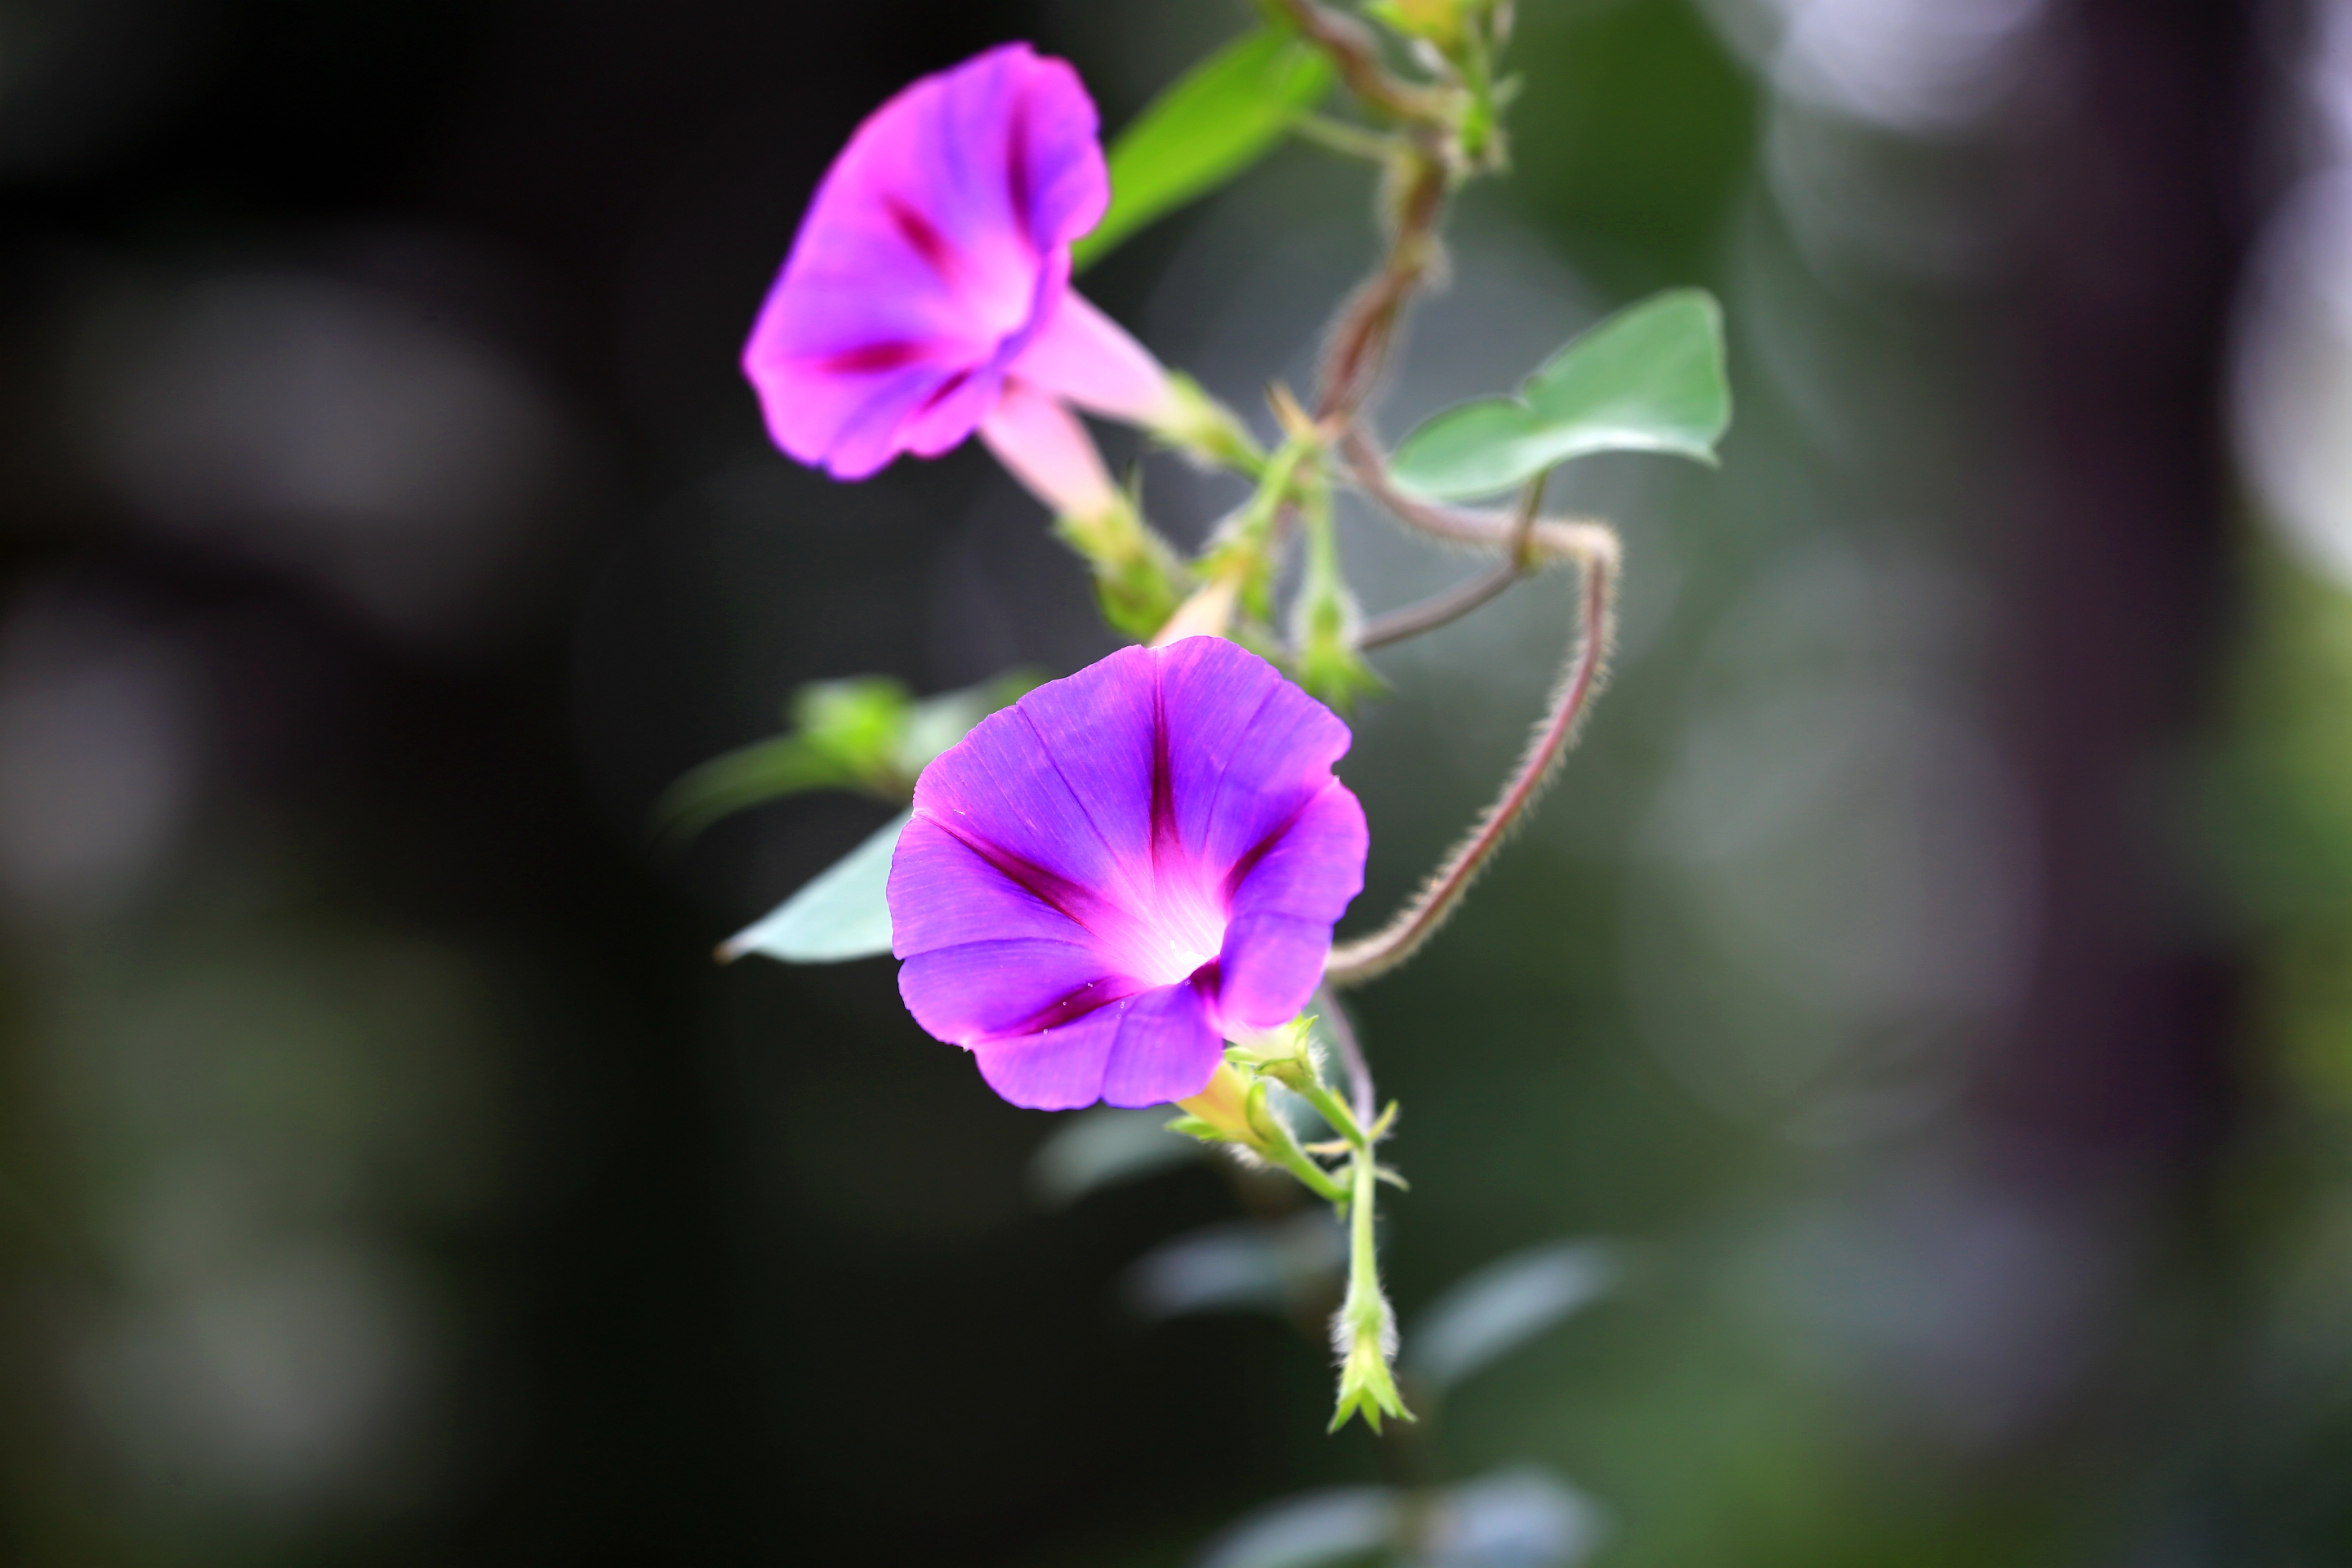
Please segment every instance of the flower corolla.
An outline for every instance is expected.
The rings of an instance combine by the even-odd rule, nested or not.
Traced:
[[[1096,109],[1071,66],[1016,42],[906,87],[859,126],[820,184],[743,352],[743,368],[758,393],[771,436],[788,455],[846,480],[869,477],[902,452],[937,457],[977,431],[1018,478],[1062,513],[1092,517],[1118,503],[1110,479],[1072,406],[1140,424],[1164,414],[1171,393],[1165,372],[1125,331],[1070,289],[1071,244],[1099,222],[1110,195]]]
[[[1010,1102],[1040,1109],[1151,1105],[1200,1094],[1221,1062],[1223,1041],[1237,1030],[1275,1027],[1298,1014],[1318,985],[1334,924],[1360,888],[1368,833],[1360,802],[1329,771],[1351,741],[1347,725],[1257,657],[1223,639],[1201,636],[1160,648],[1128,647],[995,713],[928,766],[916,785],[913,817],[897,845],[887,891],[902,995],[917,1021],[936,1037],[971,1049],[986,1081]]]

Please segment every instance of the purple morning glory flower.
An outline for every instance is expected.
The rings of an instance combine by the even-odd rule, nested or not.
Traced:
[[[887,891],[903,997],[918,1022],[935,1037],[971,1050],[988,1084],[1012,1103],[1040,1109],[1160,1104],[1201,1093],[1222,1059],[1222,1042],[1238,1029],[1284,1024],[1303,1009],[1319,982],[1334,923],[1360,888],[1368,832],[1359,801],[1329,771],[1352,739],[1345,724],[1259,658],[1222,638],[1198,637],[1161,648],[1129,647],[1031,693],[982,722],[922,773],[891,869]]]
[[[1096,109],[1069,64],[1012,43],[908,86],[862,123],[821,184],[742,354],[774,441],[789,455],[846,480],[868,477],[902,452],[936,457],[978,431],[1014,472],[1058,510],[1093,516],[1115,500],[1108,472],[1069,405],[1142,422],[1168,398],[1167,377],[1150,353],[1069,288],[1071,243],[1099,222],[1110,195]]]

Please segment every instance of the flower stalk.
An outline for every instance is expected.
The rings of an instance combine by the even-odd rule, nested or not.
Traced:
[[[1311,1040],[1313,1017],[1302,1015],[1282,1029],[1264,1032],[1227,1049],[1224,1062],[1200,1093],[1178,1102],[1184,1114],[1170,1123],[1171,1129],[1209,1142],[1226,1143],[1283,1168],[1334,1207],[1349,1235],[1346,1295],[1330,1323],[1340,1374],[1333,1432],[1359,1414],[1377,1434],[1384,1417],[1412,1421],[1396,1385],[1391,1365],[1397,1347],[1395,1315],[1381,1284],[1377,1258],[1376,1194],[1381,1180],[1402,1187],[1402,1178],[1378,1163],[1377,1146],[1391,1131],[1398,1114],[1393,1104],[1375,1121],[1362,1116],[1326,1082]],[[1301,1147],[1286,1121],[1269,1105],[1270,1091],[1276,1084],[1304,1098],[1337,1136],[1336,1146]],[[1349,1163],[1338,1172],[1326,1168],[1312,1156],[1344,1152]],[[1353,1088],[1369,1107],[1370,1075],[1359,1072]]]
[[[1358,1414],[1377,1435],[1384,1415],[1410,1422],[1416,1419],[1402,1402],[1391,1370],[1398,1340],[1394,1312],[1381,1287],[1377,1268],[1375,1231],[1375,1202],[1380,1173],[1369,1141],[1359,1137],[1351,1161],[1352,1196],[1346,1209],[1349,1228],[1349,1266],[1346,1295],[1332,1322],[1334,1347],[1341,1364],[1337,1405],[1328,1430],[1336,1432]]]

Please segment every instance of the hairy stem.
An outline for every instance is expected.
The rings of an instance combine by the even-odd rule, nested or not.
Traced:
[[[1375,132],[1310,111],[1301,111],[1292,116],[1291,130],[1301,139],[1339,154],[1377,163],[1386,163],[1400,153],[1404,144],[1393,134]]]
[[[1439,594],[1365,621],[1358,639],[1358,647],[1369,650],[1403,641],[1456,620],[1499,596],[1525,574],[1515,563],[1506,562]]]
[[[1381,930],[1370,936],[1334,947],[1325,967],[1326,984],[1343,987],[1369,980],[1408,959],[1446,919],[1493,854],[1541,791],[1567,751],[1590,699],[1602,679],[1611,640],[1617,556],[1612,547],[1583,556],[1580,624],[1549,711],[1538,727],[1525,757],[1493,805],[1411,902]]]
[[[1442,161],[1425,149],[1419,149],[1397,164],[1393,227],[1389,252],[1380,270],[1350,295],[1330,330],[1322,371],[1318,418],[1330,427],[1350,423],[1377,387],[1405,312],[1415,292],[1437,272],[1444,257],[1439,237],[1451,180]]]
[[[1340,437],[1339,447],[1355,485],[1412,530],[1447,543],[1481,550],[1521,548],[1545,559],[1580,561],[1599,553],[1616,554],[1614,533],[1604,524],[1591,519],[1525,519],[1524,504],[1511,512],[1453,506],[1419,498],[1397,488],[1390,478],[1385,458],[1360,428],[1351,427]]]
[[[1385,614],[1363,625],[1356,645],[1364,650],[1406,640],[1460,618],[1492,600],[1538,566],[1541,552],[1533,536],[1543,487],[1540,479],[1526,488],[1507,544],[1508,557],[1496,566],[1429,598]]]

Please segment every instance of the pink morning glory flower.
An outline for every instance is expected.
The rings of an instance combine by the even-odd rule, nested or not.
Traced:
[[[1042,1109],[1158,1104],[1200,1094],[1221,1062],[1223,1041],[1243,1028],[1272,1028],[1297,1016],[1319,984],[1334,923],[1360,888],[1368,833],[1360,803],[1329,770],[1352,739],[1345,724],[1259,658],[1223,639],[1200,636],[1160,648],[1130,647],[1032,692],[982,722],[921,773],[887,889],[904,1001],[931,1035],[971,1050],[988,1084],[1013,1104]]]
[[[937,457],[977,432],[1016,475],[1059,511],[1093,517],[1117,503],[1110,479],[1071,405],[1140,423],[1162,410],[1170,395],[1163,369],[1118,326],[1070,289],[1071,244],[1099,222],[1110,195],[1096,109],[1070,65],[1012,43],[908,86],[860,125],[821,184],[746,345],[742,362],[778,447],[844,480],[868,477],[903,452]]]

